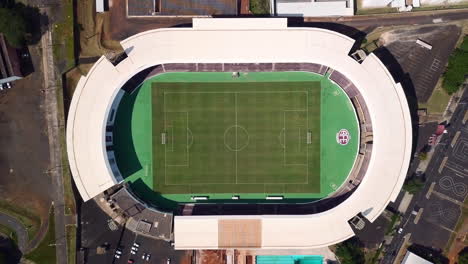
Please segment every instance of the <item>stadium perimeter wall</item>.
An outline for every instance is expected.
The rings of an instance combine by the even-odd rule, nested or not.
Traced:
[[[133,75],[156,64],[175,63],[268,63],[307,62],[325,65],[337,70],[345,76],[356,86],[366,103],[372,121],[373,137],[373,148],[367,171],[359,186],[349,198],[334,208],[318,214],[305,215],[233,216],[176,216],[174,220],[175,247],[180,249],[238,247],[285,248],[307,248],[329,246],[355,235],[347,221],[359,213],[372,222],[379,216],[389,202],[395,200],[404,181],[410,160],[412,135],[410,114],[405,95],[400,84],[396,83],[382,62],[372,53],[360,64],[348,55],[354,43],[353,39],[332,31],[315,28],[287,28],[287,19],[194,19],[193,28],[176,28],[147,31],[120,42],[129,57],[115,66],[103,57],[93,66],[88,74],[79,81],[70,109],[67,130],[67,142],[70,165],[74,179],[82,198],[86,201],[123,180],[119,177],[115,177],[106,152],[105,134],[108,118],[113,101],[120,89]],[[252,246],[241,243],[252,234],[242,231],[242,227],[253,221],[259,230],[252,239],[257,242]]]

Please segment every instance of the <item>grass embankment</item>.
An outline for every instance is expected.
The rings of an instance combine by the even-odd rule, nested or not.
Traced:
[[[385,235],[389,235],[394,229],[395,224],[400,220],[400,215],[398,213],[394,213],[391,218],[391,221],[387,228],[386,233],[385,231]]]
[[[54,209],[52,206],[49,213],[49,223],[48,230],[45,236],[39,245],[35,249],[25,256],[28,259],[35,262],[37,264],[45,264],[56,263],[56,249],[55,242],[56,244],[55,235],[55,220]]]
[[[61,70],[66,71],[74,67],[75,65],[75,58],[74,23],[73,0],[62,0],[62,5],[63,9],[62,11],[63,17],[58,22],[53,25],[52,35],[53,39],[53,51],[55,60],[59,62]]]
[[[7,214],[17,219],[27,228],[28,234],[28,239],[31,240],[35,237],[40,227],[41,223],[40,217],[32,212],[31,210],[24,208],[20,207],[16,204],[14,205],[9,202],[4,200],[0,200],[0,212]]]
[[[253,14],[258,15],[269,15],[270,13],[270,1],[268,0],[250,0],[250,10]]]
[[[74,67],[76,62],[75,58],[74,23],[73,0],[62,0],[63,16],[61,20],[53,25],[53,47],[54,59],[59,68],[64,72]],[[75,213],[76,209],[71,177],[66,150],[65,121],[65,112],[63,91],[62,86],[62,82],[57,81],[57,87],[56,91],[57,101],[57,115],[59,126],[58,128],[61,151],[61,159],[65,206],[65,214],[69,215]]]
[[[75,214],[76,210],[75,200],[72,185],[72,179],[69,166],[67,153],[66,148],[65,119],[65,111],[63,91],[62,86],[58,84],[56,93],[57,99],[57,115],[59,126],[58,131],[61,150],[61,156],[62,172],[64,191],[65,213],[67,215]]]
[[[18,238],[16,233],[15,230],[14,230],[9,227],[5,225],[0,225],[0,234],[2,234],[6,236],[12,240],[17,246],[18,244]]]
[[[428,101],[425,103],[421,103],[419,104],[419,108],[426,108],[428,113],[432,115],[437,114],[443,114],[450,100],[450,96],[442,87],[440,79],[437,85]]]
[[[443,87],[446,92],[450,95],[454,93],[458,90],[465,80],[465,77],[468,73],[468,36],[464,36],[463,41],[460,46],[455,50],[449,58],[448,66],[443,76]]]
[[[415,177],[409,178],[411,179],[406,180],[403,186],[403,189],[409,193],[412,194],[414,194],[418,192],[423,188],[425,184],[423,180]]]
[[[67,250],[68,264],[75,264],[76,262],[76,226],[72,225],[67,225],[66,228],[67,248]]]
[[[388,7],[367,8],[363,8],[362,5],[362,1],[358,1],[357,4],[358,6],[356,11],[356,15],[368,15],[387,14],[392,13],[396,14],[399,13],[397,8]],[[440,5],[426,6],[414,8],[412,10],[413,14],[415,12],[427,11],[446,10],[456,9],[467,8],[468,4],[466,3],[462,3],[460,4]]]

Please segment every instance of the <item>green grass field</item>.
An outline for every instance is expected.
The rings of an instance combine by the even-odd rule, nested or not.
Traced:
[[[283,72],[279,73],[248,73],[234,79],[230,73],[174,73],[159,75],[145,82],[139,90],[122,98],[116,117],[114,133],[114,145],[117,162],[122,174],[141,197],[151,200],[157,196],[181,202],[189,201],[192,195],[209,195],[210,199],[227,200],[237,193],[243,199],[264,199],[266,195],[282,195],[287,198],[316,199],[325,197],[339,187],[347,177],[356,157],[358,142],[358,126],[355,113],[349,100],[342,90],[325,77],[303,72]],[[345,147],[336,142],[336,133],[344,128],[350,132],[351,140]]]

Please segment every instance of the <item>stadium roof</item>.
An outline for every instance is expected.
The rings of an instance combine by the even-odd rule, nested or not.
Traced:
[[[121,42],[129,57],[115,66],[104,57],[97,61],[86,77],[82,77],[78,84],[70,107],[67,131],[68,155],[73,176],[82,198],[87,201],[122,180],[113,176],[112,167],[106,154],[105,137],[106,126],[112,102],[125,82],[139,71],[158,64],[171,63],[221,63],[308,62],[322,64],[337,70],[351,80],[359,90],[365,100],[371,116],[373,133],[373,148],[368,170],[360,185],[349,198],[334,208],[318,214],[308,215],[228,216],[176,216],[174,224],[175,248],[182,249],[231,247],[235,245],[268,248],[301,248],[321,247],[340,242],[354,235],[353,231],[347,221],[360,212],[372,222],[379,216],[389,202],[395,200],[404,181],[411,157],[412,135],[411,119],[405,95],[400,84],[395,82],[386,68],[374,54],[369,54],[361,64],[348,55],[355,41],[347,36],[332,31],[316,28],[288,28],[286,19],[279,18],[239,19],[221,19],[201,18],[194,19],[193,28],[172,28],[147,31],[131,37]],[[245,226],[253,223],[258,229],[254,235]],[[240,244],[245,238],[253,239],[253,245]]]

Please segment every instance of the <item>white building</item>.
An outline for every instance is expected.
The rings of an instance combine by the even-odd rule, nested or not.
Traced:
[[[296,16],[311,17],[334,16],[354,16],[354,1],[352,0],[286,0],[277,0],[276,3],[276,14],[280,16]]]

